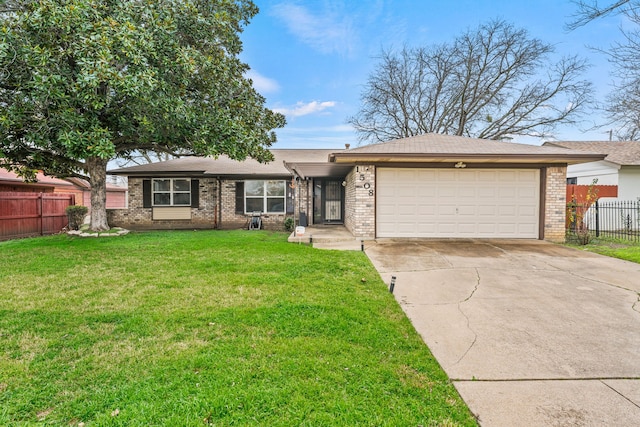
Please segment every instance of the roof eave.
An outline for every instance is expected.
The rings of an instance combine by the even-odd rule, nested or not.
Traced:
[[[148,171],[146,172],[132,172],[126,173],[122,172],[114,175],[122,175],[137,178],[168,177],[186,177],[209,178],[247,178],[260,179],[264,178],[268,179],[273,178],[291,177],[294,173],[287,171],[272,173],[266,173],[262,172],[252,173],[217,173],[202,171]]]
[[[330,156],[330,162],[341,163],[351,163],[351,164],[363,162],[386,163],[418,162],[433,163],[456,162],[461,161],[469,163],[514,163],[575,164],[603,160],[607,155],[593,154],[580,154],[578,153],[569,155],[563,154],[489,154],[449,153],[426,154],[424,153],[335,153]]]
[[[189,170],[169,171],[165,170],[161,171],[156,170],[138,171],[128,171],[125,169],[117,169],[115,170],[107,171],[108,175],[136,176],[202,176],[206,175],[206,171],[202,170]]]
[[[68,185],[69,187],[73,185],[69,183],[67,184],[59,183],[61,184],[55,183],[47,183],[38,181],[36,182],[26,182],[22,179],[18,178],[0,178],[0,183],[5,183],[8,185],[20,186],[43,187],[52,187]]]
[[[285,161],[285,166],[296,175],[302,179],[311,178],[343,177],[347,175],[352,166],[351,164],[339,164],[328,162],[298,162],[286,163]]]

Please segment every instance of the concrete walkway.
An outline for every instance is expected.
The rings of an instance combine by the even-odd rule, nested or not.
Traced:
[[[364,242],[356,238],[342,225],[315,225],[308,227],[304,227],[304,233],[298,236],[295,231],[289,236],[288,241],[292,243],[301,243],[310,244],[315,248],[319,249],[342,250],[362,250]]]
[[[431,240],[381,240],[366,243],[366,252],[386,283],[396,276],[394,295],[413,324],[453,382],[461,395],[483,426],[619,426],[640,425],[640,265],[539,241]]]

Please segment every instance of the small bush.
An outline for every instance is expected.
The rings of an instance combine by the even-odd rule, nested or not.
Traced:
[[[69,228],[73,230],[78,230],[83,223],[86,216],[88,212],[88,208],[86,206],[78,205],[72,205],[67,207],[65,211],[68,218]]]
[[[597,194],[599,189],[596,186],[598,180],[594,179],[589,187],[584,201],[578,203],[575,197],[567,204],[567,216],[569,228],[567,231],[572,233],[581,245],[588,245],[592,238],[592,234],[589,228],[589,222],[586,217],[591,205],[598,200]]]
[[[284,226],[286,231],[291,232],[294,230],[294,219],[290,217],[289,217],[284,220]]]

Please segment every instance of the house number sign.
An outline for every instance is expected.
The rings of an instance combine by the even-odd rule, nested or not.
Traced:
[[[369,182],[365,182],[367,183],[364,183],[363,188],[366,190],[368,190],[368,195],[370,196],[374,196],[374,191],[375,190],[371,189],[371,186]],[[360,180],[363,181],[365,180],[365,176],[364,174],[360,174]],[[367,169],[368,171],[368,168]]]

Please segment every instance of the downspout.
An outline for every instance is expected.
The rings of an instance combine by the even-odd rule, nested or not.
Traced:
[[[222,208],[221,204],[222,198],[222,182],[220,177],[217,177],[217,194],[215,207],[216,213],[215,211],[214,228],[218,230],[222,221]]]

